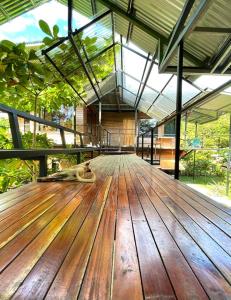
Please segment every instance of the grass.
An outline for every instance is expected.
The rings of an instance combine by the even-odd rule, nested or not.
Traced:
[[[207,195],[209,196],[213,195],[214,196],[222,197],[226,196],[226,182],[224,178],[223,177],[215,176],[196,176],[193,180],[193,176],[181,176],[179,180],[183,182],[186,184],[191,184],[195,187],[194,188],[199,190],[200,192],[200,188],[201,188],[208,191]],[[228,198],[231,199],[231,182],[230,185],[230,189]]]

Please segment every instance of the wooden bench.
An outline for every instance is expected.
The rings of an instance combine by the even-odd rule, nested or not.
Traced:
[[[231,299],[231,208],[219,204],[181,183],[134,155],[107,155],[94,158],[91,164],[97,175],[97,181],[93,184],[84,184],[76,182],[33,183],[7,193],[0,195],[0,299],[113,299],[117,300],[124,299]]]

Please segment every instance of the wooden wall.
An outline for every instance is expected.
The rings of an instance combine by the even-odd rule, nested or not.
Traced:
[[[121,146],[134,146],[135,142],[135,117],[134,112],[103,112],[102,115],[102,126],[108,130],[112,133],[111,138],[111,145],[116,146],[120,145]],[[141,118],[141,115],[138,115],[138,119]]]

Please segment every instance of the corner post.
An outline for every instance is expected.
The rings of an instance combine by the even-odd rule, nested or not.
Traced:
[[[142,158],[143,160],[144,152],[143,154],[144,148],[144,135],[142,135]]]

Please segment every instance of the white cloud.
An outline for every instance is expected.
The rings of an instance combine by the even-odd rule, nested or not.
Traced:
[[[48,23],[51,28],[56,24],[61,26],[63,30],[60,30],[60,33],[67,34],[67,25],[68,11],[67,6],[60,4],[56,0],[52,0],[24,14],[0,26],[0,40],[7,39],[13,40],[14,42],[18,42],[36,40],[37,37],[31,36],[31,32],[33,32],[33,28],[39,28],[39,20],[42,19]],[[89,22],[89,19],[85,17],[74,11],[73,12],[73,29],[78,28],[84,25]],[[43,34],[41,31],[40,39]],[[30,37],[27,36],[30,31]],[[38,32],[35,34],[38,35]]]
[[[1,32],[6,33],[13,33],[20,32],[24,31],[27,27],[27,26],[35,24],[33,19],[21,16],[18,17],[0,26],[0,28]]]
[[[50,2],[45,4],[31,11],[30,11],[28,15],[32,16],[35,24],[38,26],[38,23],[40,19],[42,19],[47,22],[50,26],[56,25],[58,20],[62,20],[66,21],[67,19],[67,7],[54,1],[52,1]]]

